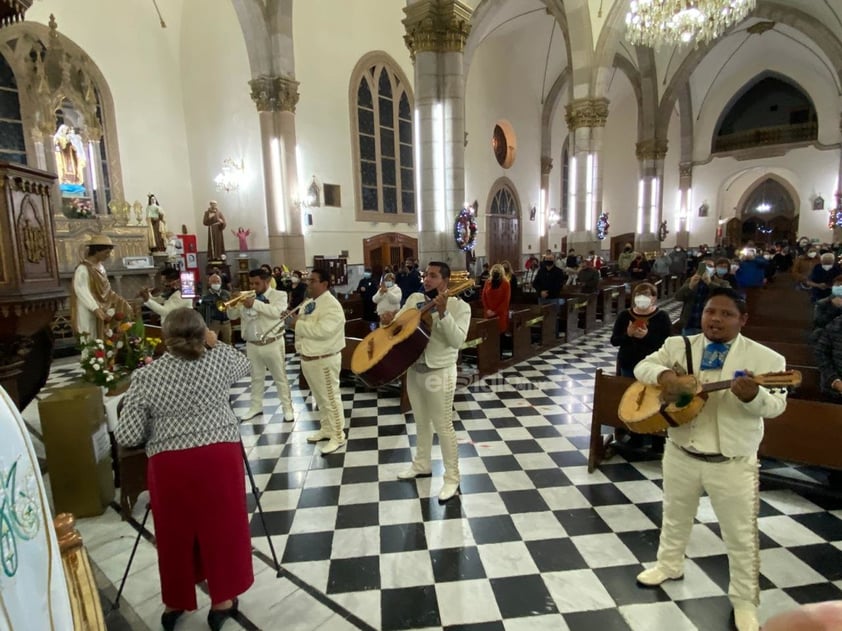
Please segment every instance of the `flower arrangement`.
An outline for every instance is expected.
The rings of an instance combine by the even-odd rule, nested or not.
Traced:
[[[105,331],[103,339],[95,338],[86,333],[80,334],[81,365],[83,372],[83,380],[112,390],[134,370],[151,363],[155,346],[160,342],[145,337],[143,323],[139,320],[134,322],[126,321],[125,315],[112,309],[107,312],[111,318]]]
[[[65,199],[63,205],[63,213],[70,218],[85,219],[93,217],[93,209],[90,199],[75,197],[73,198]]]

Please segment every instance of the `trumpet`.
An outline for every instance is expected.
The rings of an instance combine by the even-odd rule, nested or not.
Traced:
[[[293,309],[282,312],[279,322],[272,326],[267,332],[258,334],[257,336],[257,340],[260,344],[267,338],[272,336],[285,328],[288,319],[295,314],[303,305],[303,301],[300,305]]]
[[[221,312],[225,312],[232,308],[239,307],[240,303],[249,298],[256,298],[256,292],[252,290],[249,291],[241,292],[234,297],[226,301],[218,300],[215,306],[217,310]]]

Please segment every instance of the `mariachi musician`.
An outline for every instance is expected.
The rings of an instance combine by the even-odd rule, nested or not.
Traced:
[[[416,292],[410,295],[401,311],[381,314],[381,324],[388,325],[402,311],[423,306],[429,296],[436,303],[432,314],[430,340],[420,358],[407,371],[407,390],[416,425],[417,436],[416,455],[410,467],[397,475],[400,480],[431,476],[431,455],[433,428],[438,432],[444,467],[444,482],[438,497],[440,502],[446,502],[458,493],[460,482],[456,435],[452,421],[453,398],[456,386],[458,350],[466,339],[471,317],[470,305],[458,298],[448,296],[447,289],[451,274],[449,266],[442,262],[431,262],[427,267],[423,283],[425,293]]]

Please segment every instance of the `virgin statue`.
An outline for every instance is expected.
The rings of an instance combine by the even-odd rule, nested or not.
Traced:
[[[208,261],[221,261],[222,257],[225,253],[224,238],[224,231],[227,225],[224,216],[218,207],[216,201],[210,201],[209,208],[204,212],[203,225],[208,226],[208,246],[207,251]]]
[[[150,252],[164,252],[166,248],[164,236],[166,232],[166,226],[164,220],[164,214],[155,195],[149,193],[148,198],[148,204],[146,208],[147,232],[147,239]]]
[[[79,188],[78,192],[84,192],[84,170],[87,164],[82,139],[69,125],[61,124],[53,138],[54,142],[59,180],[63,190],[70,188]]]

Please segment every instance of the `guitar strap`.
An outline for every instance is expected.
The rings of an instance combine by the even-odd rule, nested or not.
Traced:
[[[687,336],[682,336],[683,341],[684,341],[686,357],[686,368],[688,376],[693,374],[693,367],[691,345]],[[663,404],[661,407],[660,412],[665,421],[672,427],[678,427],[679,425],[666,410],[667,404]]]

